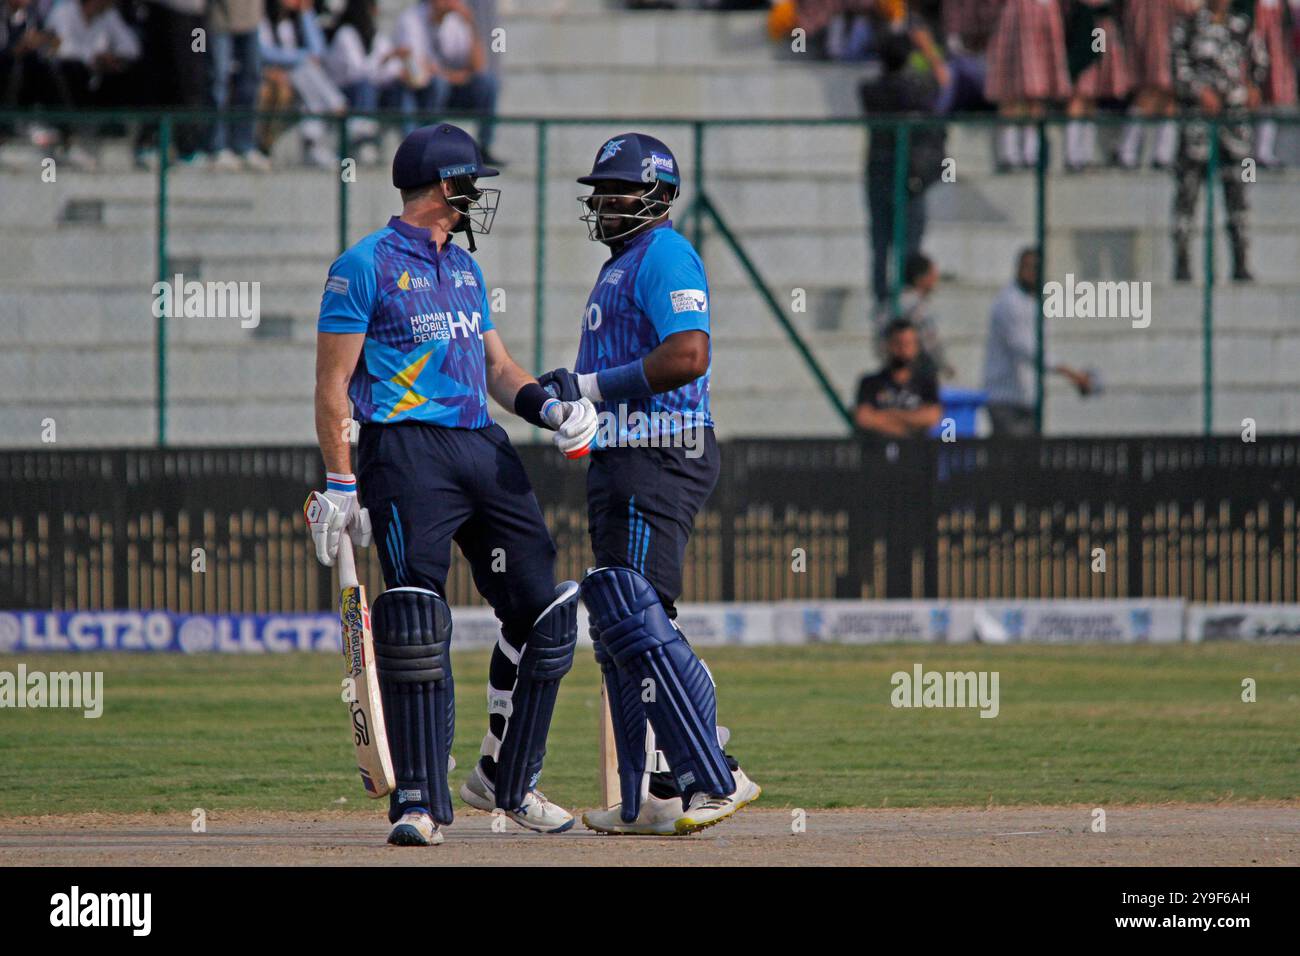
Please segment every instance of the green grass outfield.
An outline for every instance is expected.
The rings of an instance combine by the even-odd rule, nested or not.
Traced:
[[[730,749],[765,790],[763,805],[811,808],[1222,801],[1300,798],[1300,647],[1218,644],[1198,646],[1004,647],[903,645],[704,649],[719,683],[721,722],[734,730]],[[95,655],[0,656],[0,670],[103,670],[105,707],[99,720],[70,711],[0,709],[0,815],[88,811],[129,812],[249,809],[309,811],[333,808],[373,810],[352,767],[345,706],[339,697],[342,662],[334,655],[211,656]],[[576,666],[562,687],[542,786],[552,798],[569,807],[591,807],[597,800],[597,672],[589,650],[580,649]],[[1000,716],[982,720],[974,710],[894,709],[889,676],[918,662],[928,670],[997,670],[1000,675]],[[454,654],[458,699],[455,785],[473,763],[485,728],[486,652]],[[1248,676],[1257,682],[1258,703],[1241,702],[1241,682]]]

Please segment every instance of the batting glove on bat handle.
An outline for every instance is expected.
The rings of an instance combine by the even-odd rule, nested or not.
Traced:
[[[354,480],[351,476],[331,476],[326,492],[312,491],[304,505],[304,516],[315,547],[318,560],[326,567],[333,567],[336,563],[341,535],[346,528],[352,541],[362,547],[369,546],[372,538],[370,517],[367,510],[359,507]]]

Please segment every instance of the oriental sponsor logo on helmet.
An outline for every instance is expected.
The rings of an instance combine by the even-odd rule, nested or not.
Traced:
[[[651,182],[660,180],[675,184],[677,179],[673,157],[653,152],[643,160],[644,181]]]

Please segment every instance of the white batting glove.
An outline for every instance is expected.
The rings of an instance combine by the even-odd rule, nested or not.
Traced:
[[[575,459],[586,455],[596,446],[599,427],[598,415],[592,402],[585,397],[575,402],[554,402],[559,408],[554,408],[550,402],[543,409],[543,417],[549,422],[555,422],[556,433],[552,441],[566,458]]]
[[[372,536],[369,510],[359,507],[354,476],[333,473],[327,475],[327,488],[325,492],[313,491],[304,505],[304,515],[315,546],[317,558],[324,566],[331,567],[335,565],[341,532],[346,528],[355,545],[362,547],[370,546]]]

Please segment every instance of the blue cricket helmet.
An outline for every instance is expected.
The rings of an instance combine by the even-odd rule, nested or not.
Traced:
[[[392,170],[393,185],[399,189],[414,189],[428,184],[462,175],[485,177],[498,175],[498,170],[484,165],[478,144],[469,133],[451,124],[444,123],[417,128],[405,137],[394,155]]]
[[[624,133],[606,140],[597,153],[591,173],[577,179],[579,183],[593,187],[593,193],[578,199],[584,211],[580,218],[588,227],[590,239],[608,244],[625,241],[666,217],[680,189],[680,172],[671,150],[660,140],[642,133]],[[594,188],[607,183],[628,183],[627,191]]]
[[[478,178],[498,175],[498,170],[484,164],[478,143],[469,133],[451,124],[443,123],[417,128],[405,137],[395,153],[392,166],[392,183],[398,189],[409,190],[440,182],[449,183],[448,203],[463,215],[453,231],[466,232],[470,252],[477,251],[473,233],[489,234],[499,204],[500,190],[476,186]]]
[[[637,183],[665,182],[676,187],[680,186],[679,170],[673,153],[662,141],[648,135],[639,133],[625,133],[608,139],[598,151],[590,174],[577,179],[580,184],[591,185],[604,180],[614,180]]]

